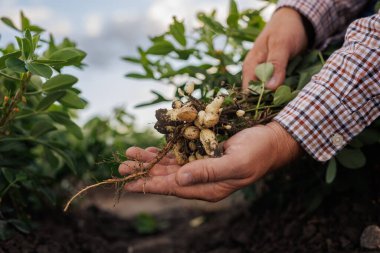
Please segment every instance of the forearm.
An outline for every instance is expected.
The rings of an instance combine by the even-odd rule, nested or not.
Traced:
[[[351,24],[346,35],[346,39],[343,47],[335,52],[328,60],[323,68],[289,105],[285,107],[275,119],[294,137],[309,154],[319,161],[329,160],[335,153],[344,147],[347,143],[380,115],[380,15],[378,14],[367,18],[358,20]]]

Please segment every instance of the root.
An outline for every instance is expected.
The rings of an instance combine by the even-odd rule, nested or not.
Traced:
[[[64,208],[64,212],[66,212],[70,206],[73,201],[83,193],[89,190],[90,189],[101,186],[101,185],[110,184],[115,184],[122,183],[124,186],[124,184],[135,180],[142,177],[146,177],[148,175],[148,171],[142,171],[144,172],[136,173],[132,174],[123,178],[118,178],[108,179],[98,183],[91,185],[88,186],[79,191],[74,195],[70,198],[70,199],[66,204]]]
[[[117,186],[121,183],[121,187],[128,183],[136,180],[141,178],[145,178],[149,176],[149,171],[166,156],[168,152],[172,149],[174,145],[177,141],[179,134],[178,134],[173,137],[155,158],[150,162],[148,166],[144,168],[139,172],[135,172],[125,177],[121,178],[111,178],[88,186],[79,191],[68,200],[64,208],[64,212],[66,212],[70,206],[73,201],[77,198],[83,193],[93,188],[100,187],[98,186],[109,184],[115,184],[117,189],[116,190],[116,194],[118,197],[120,192]],[[178,133],[182,133],[183,129],[177,129]],[[144,184],[144,194],[145,192],[145,182]]]

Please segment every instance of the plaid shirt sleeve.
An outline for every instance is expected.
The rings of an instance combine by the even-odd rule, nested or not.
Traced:
[[[344,31],[347,26],[353,19],[361,11],[368,1],[364,0],[280,0],[278,4],[277,8],[288,7],[295,9],[305,17],[312,25],[314,29],[314,45],[319,46],[324,43],[327,38],[336,33]]]
[[[280,123],[301,145],[309,154],[319,161],[327,161],[341,149],[356,135],[360,132],[380,115],[380,12],[375,15],[354,21],[348,28],[342,48],[332,54],[320,72],[316,74],[295,99],[284,108],[274,120]]]

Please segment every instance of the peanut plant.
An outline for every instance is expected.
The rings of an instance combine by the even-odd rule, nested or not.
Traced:
[[[134,125],[134,117],[119,107],[109,118],[93,117],[81,127],[75,123],[76,112],[86,106],[86,102],[81,96],[76,84],[78,80],[75,76],[65,73],[68,68],[83,68],[86,53],[78,48],[75,42],[67,38],[58,43],[52,34],[47,35],[44,29],[33,24],[21,11],[19,28],[12,20],[6,17],[1,18],[2,24],[14,30],[17,35],[14,43],[0,46],[0,240],[8,238],[15,232],[29,233],[35,223],[35,216],[44,215],[57,207],[61,208],[62,202],[81,180],[88,182],[95,178],[102,179],[109,175],[116,162],[110,158],[129,146],[134,145],[150,146],[159,144],[159,140],[152,130],[137,131]],[[107,168],[104,170],[94,169],[100,166]]]
[[[56,187],[65,176],[78,173],[75,161],[69,148],[69,139],[82,139],[83,135],[81,129],[73,120],[76,110],[83,109],[86,105],[86,101],[80,97],[80,91],[75,86],[78,80],[76,77],[62,72],[68,67],[82,68],[86,53],[76,47],[74,42],[66,38],[58,44],[52,35],[46,36],[44,29],[34,24],[21,12],[20,17],[20,27],[16,26],[12,20],[6,17],[0,18],[3,24],[16,31],[19,35],[15,37],[15,42],[1,47],[0,68],[0,198],[0,239],[5,239],[15,230],[27,233],[32,228],[29,220],[31,213],[41,208],[45,203],[58,204],[59,195],[51,187]]]

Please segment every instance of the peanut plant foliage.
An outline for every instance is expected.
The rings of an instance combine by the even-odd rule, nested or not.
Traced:
[[[77,47],[76,43],[67,38],[57,42],[52,34],[47,34],[43,28],[35,25],[21,12],[21,26],[17,27],[11,19],[5,17],[1,18],[3,24],[17,32],[14,42],[0,47],[1,54],[0,61],[0,239],[7,239],[15,230],[27,233],[31,230],[33,224],[30,220],[36,212],[47,214],[51,208],[61,208],[70,191],[74,191],[76,185],[80,180],[89,181],[95,178],[101,179],[115,172],[116,164],[106,165],[110,162],[118,163],[112,159],[114,152],[122,151],[127,147],[133,145],[149,146],[158,144],[158,140],[150,129],[140,133],[134,130],[133,117],[118,107],[110,118],[93,117],[81,128],[74,122],[77,111],[84,108],[87,103],[76,86],[78,79],[74,76],[64,72],[69,67],[83,69],[86,53]],[[91,171],[97,162],[104,163],[103,170]]]

